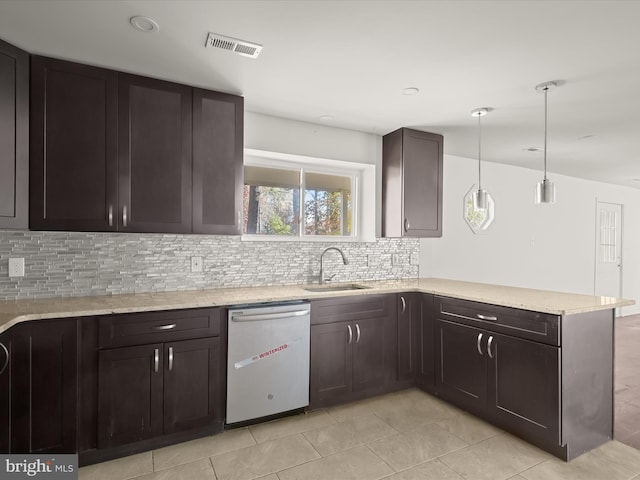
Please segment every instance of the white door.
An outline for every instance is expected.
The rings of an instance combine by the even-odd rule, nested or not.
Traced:
[[[594,295],[622,297],[622,205],[604,202],[597,202],[596,217],[596,251],[595,282]]]

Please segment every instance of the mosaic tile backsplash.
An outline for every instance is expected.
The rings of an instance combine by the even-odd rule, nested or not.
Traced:
[[[392,280],[418,277],[419,239],[401,239],[381,238],[374,242],[360,243],[244,241],[236,236],[54,232],[0,231],[0,300],[70,296],[103,295],[212,288],[282,285],[318,282],[320,254],[327,246],[340,246],[350,263],[343,265],[339,253],[330,251],[325,256],[325,270],[328,275],[336,273],[335,281]],[[8,277],[8,261],[10,257],[25,257],[25,277]],[[191,273],[191,257],[201,257],[203,265],[202,273]]]

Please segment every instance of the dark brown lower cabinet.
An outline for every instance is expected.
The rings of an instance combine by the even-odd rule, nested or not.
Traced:
[[[0,335],[0,453],[8,453],[10,449],[10,359],[11,343],[9,333]]]
[[[222,403],[219,397],[219,386],[221,382],[219,376],[220,338],[215,337],[160,344],[126,347],[99,351],[99,367],[98,448],[112,447],[194,428],[222,419]]]
[[[77,449],[76,417],[78,384],[77,367],[77,319],[25,321],[12,328],[10,374],[11,388],[11,453],[75,453]]]
[[[311,315],[310,408],[318,408],[381,393],[387,390],[395,378],[397,361],[396,357],[397,339],[395,317],[396,294],[358,297],[345,297],[312,302]],[[349,319],[352,321],[339,321]]]
[[[443,320],[436,320],[438,342],[436,347],[438,371],[436,378],[436,390],[438,395],[459,405],[470,411],[486,416],[520,433],[559,443],[560,401],[559,378],[560,348],[517,338]]]
[[[400,382],[408,382],[413,383],[418,371],[419,350],[420,312],[420,294],[414,293],[405,293],[397,295],[397,310],[398,357],[397,380]]]
[[[415,385],[427,392],[433,392],[434,386],[434,366],[433,295],[418,293],[404,293],[398,295],[398,369],[397,378],[401,385],[411,386]]]
[[[417,359],[415,363],[417,364],[415,381],[417,386],[426,392],[433,393],[435,388],[435,353],[434,349],[435,345],[434,316],[434,296],[430,294],[418,294],[419,298],[419,311],[417,315],[417,319],[419,323],[418,334],[418,346],[416,350]]]

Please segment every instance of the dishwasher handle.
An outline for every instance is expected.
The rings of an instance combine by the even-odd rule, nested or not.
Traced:
[[[231,317],[231,321],[236,322],[251,322],[256,321],[271,320],[291,318],[297,317],[306,316],[310,314],[309,310],[295,310],[297,311],[281,312],[274,313],[254,314],[237,314],[232,313]]]

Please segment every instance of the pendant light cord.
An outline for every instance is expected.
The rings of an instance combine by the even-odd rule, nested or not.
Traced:
[[[478,117],[478,190],[482,190],[481,183],[481,116],[483,116],[479,114]]]
[[[547,110],[547,95],[549,88],[547,85],[544,89],[545,107],[544,136],[544,180],[547,181],[547,115],[548,117]]]

